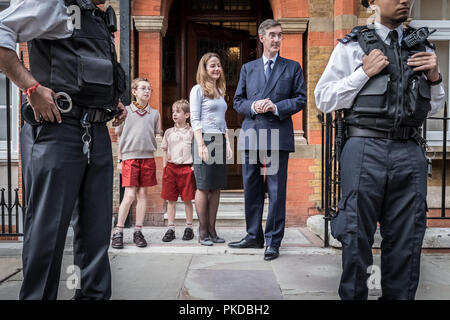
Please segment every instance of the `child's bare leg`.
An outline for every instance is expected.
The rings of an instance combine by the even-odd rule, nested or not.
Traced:
[[[192,201],[185,201],[184,204],[185,204],[186,220],[186,227],[191,227],[192,229],[193,219],[193,206]]]
[[[124,196],[119,208],[118,219],[116,227],[116,231],[123,232],[124,224],[129,212],[131,206],[136,196],[136,187],[125,187],[125,191]]]
[[[175,227],[176,206],[176,201],[168,201],[168,209],[167,207],[168,213],[168,227],[174,229]]]
[[[136,219],[135,230],[140,230],[142,227],[144,222],[147,204],[147,187],[139,187],[137,191],[137,196],[136,215]]]

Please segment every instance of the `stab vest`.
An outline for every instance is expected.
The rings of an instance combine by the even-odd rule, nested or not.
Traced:
[[[70,95],[74,104],[83,107],[105,109],[113,112],[117,111],[117,106],[120,94],[125,90],[124,72],[117,61],[113,34],[108,30],[105,20],[105,13],[93,5],[90,0],[74,1],[64,1],[67,6],[72,4],[79,5],[81,10],[80,29],[75,28],[71,37],[65,39],[55,40],[33,39],[28,44],[31,73],[40,84],[50,88],[55,92],[65,92]]]
[[[377,75],[371,78],[360,91],[354,101],[352,108],[344,110],[344,117],[346,124],[369,129],[390,132],[396,131],[397,127],[418,127],[422,125],[431,107],[431,102],[430,86],[423,72],[414,72],[412,67],[407,65],[407,59],[417,52],[426,51],[426,44],[432,46],[427,42],[418,44],[412,48],[405,48],[399,47],[398,51],[388,45],[379,37],[374,28],[364,27],[355,27],[345,38],[338,40],[344,44],[353,41],[357,41],[366,55],[375,49],[381,50],[389,60],[389,65]],[[413,32],[414,28],[409,27],[405,30],[404,37]]]

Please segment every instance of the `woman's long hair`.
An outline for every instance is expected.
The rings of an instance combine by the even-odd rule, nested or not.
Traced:
[[[220,59],[219,55],[215,53],[207,53],[203,55],[199,62],[196,78],[197,83],[201,86],[204,96],[211,98],[215,98],[214,93],[214,84],[207,73],[207,63],[210,58],[215,57],[220,61],[222,71],[219,78],[216,83],[217,88],[221,96],[225,96],[226,92],[226,85],[223,68]]]

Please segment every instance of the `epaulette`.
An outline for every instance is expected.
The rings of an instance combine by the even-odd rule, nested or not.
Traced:
[[[360,35],[362,35],[365,37],[369,37],[369,41],[372,42],[377,40],[375,36],[369,32],[368,34],[367,31],[371,31],[371,29],[366,26],[355,26],[351,31],[351,32],[347,34],[344,38],[338,39],[338,41],[344,44],[346,44],[352,41],[357,41]]]
[[[97,7],[90,1],[92,0],[64,0],[65,5],[68,6],[75,4],[79,6],[81,10],[95,10]]]

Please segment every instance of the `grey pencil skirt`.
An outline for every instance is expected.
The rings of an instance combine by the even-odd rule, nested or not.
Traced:
[[[195,176],[197,189],[206,190],[214,190],[226,188],[227,182],[226,146],[226,139],[224,134],[203,133],[203,139],[208,149],[208,161],[202,161],[198,153],[198,146],[194,138],[192,145],[193,149],[192,151],[194,163],[194,174]]]

